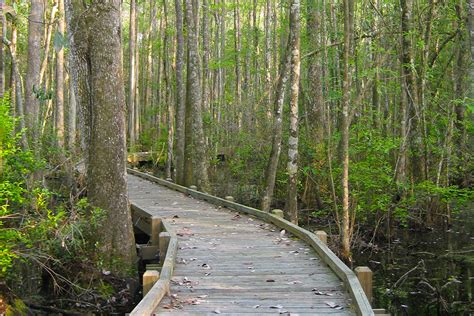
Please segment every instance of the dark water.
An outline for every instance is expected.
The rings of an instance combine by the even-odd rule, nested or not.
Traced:
[[[474,204],[454,216],[453,225],[449,230],[437,230],[422,232],[406,229],[395,232],[397,237],[391,244],[379,245],[367,248],[361,253],[355,250],[356,265],[368,265],[374,272],[374,307],[389,309],[392,315],[474,315],[474,305],[473,300],[474,290]]]

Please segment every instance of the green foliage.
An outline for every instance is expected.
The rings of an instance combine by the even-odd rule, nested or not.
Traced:
[[[30,151],[21,149],[19,145],[20,134],[14,134],[15,120],[9,115],[9,97],[4,97],[0,102],[0,242],[2,246],[0,250],[0,278],[5,279],[13,289],[24,282],[31,282],[22,278],[25,265],[29,271],[43,270],[54,279],[54,286],[56,290],[66,289],[74,291],[80,289],[70,278],[75,279],[80,283],[81,275],[76,272],[83,270],[94,270],[99,271],[99,263],[101,262],[99,232],[106,218],[106,212],[100,209],[91,207],[85,198],[64,203],[60,202],[63,198],[31,181],[33,173],[46,164],[35,158]],[[12,309],[19,310],[14,303]]]

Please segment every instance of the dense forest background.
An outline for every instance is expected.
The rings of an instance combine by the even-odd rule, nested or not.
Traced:
[[[302,1],[252,0],[171,0],[129,1],[121,3],[123,73],[109,72],[124,86],[126,106],[119,101],[114,111],[126,113],[126,133],[128,153],[151,152],[152,164],[143,166],[178,183],[221,196],[232,195],[239,202],[269,211],[274,208],[285,209],[287,219],[310,228],[325,227],[330,232],[333,249],[350,264],[354,261],[353,249],[396,240],[398,231],[448,231],[465,208],[472,208],[474,173],[473,146],[474,48],[474,5],[462,0],[306,0]],[[99,230],[106,215],[85,200],[84,179],[79,169],[85,152],[88,160],[101,153],[90,150],[91,108],[83,106],[72,65],[83,63],[80,43],[99,35],[100,24],[81,25],[74,11],[77,1],[1,0],[0,93],[2,97],[0,119],[0,224],[0,239],[4,244],[0,259],[9,294],[27,292],[11,286],[25,268],[13,265],[18,260],[26,261],[55,286],[74,292],[76,282],[62,279],[79,260],[90,260],[101,276],[104,258],[90,256],[94,228]],[[94,287],[105,297],[119,282],[109,280]],[[82,232],[87,222],[93,229],[88,238],[70,239],[76,230]],[[441,312],[458,311],[457,306],[445,305]],[[61,249],[73,239],[66,257]],[[96,3],[83,2],[84,13]],[[45,234],[51,242],[41,243],[37,240]],[[108,61],[104,58],[103,73],[106,79]],[[122,57],[111,48],[117,61]]]

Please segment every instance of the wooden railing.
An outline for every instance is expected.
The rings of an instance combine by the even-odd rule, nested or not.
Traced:
[[[154,311],[165,295],[169,294],[170,281],[173,275],[178,247],[178,241],[175,232],[171,229],[167,223],[158,218],[151,215],[147,212],[136,205],[131,205],[133,223],[141,230],[150,236],[150,243],[149,247],[154,250],[157,246],[159,248],[161,271],[155,270],[146,271],[143,280],[144,294],[143,298],[130,314],[136,316],[152,315]],[[149,286],[152,288],[147,291],[148,287],[146,274],[150,272],[159,280],[153,279],[154,284]]]
[[[351,296],[353,305],[355,310],[358,315],[374,315],[371,305],[364,292],[358,279],[352,270],[348,267],[314,234],[278,216],[224,199],[217,197],[173,183],[133,169],[128,169],[128,173],[156,183],[166,187],[189,195],[195,198],[207,201],[212,204],[225,207],[240,212],[251,215],[266,222],[272,223],[276,226],[286,230],[304,241],[314,249],[321,258],[343,282]],[[152,304],[156,307],[163,296],[161,296],[158,301],[149,299],[147,304]],[[139,307],[144,302],[148,295],[140,302]],[[131,314],[135,316],[140,314]]]

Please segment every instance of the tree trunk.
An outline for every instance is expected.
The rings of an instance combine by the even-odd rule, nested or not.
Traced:
[[[6,17],[3,11],[0,14],[0,98],[2,98],[4,94],[5,90],[5,49],[3,41],[3,39],[6,35]],[[3,5],[5,4],[5,0],[0,0],[0,6],[3,10]]]
[[[298,179],[297,175],[298,171],[298,123],[299,119],[298,108],[299,90],[300,68],[300,0],[292,0],[290,8],[290,38],[289,43],[291,51],[291,82],[290,105],[290,123],[288,147],[288,165],[287,170],[289,178],[288,193],[288,211],[291,222],[298,225],[298,220],[297,185]]]
[[[266,168],[265,179],[265,189],[262,197],[261,208],[264,211],[269,213],[274,193],[275,182],[279,159],[281,151],[282,133],[282,119],[283,105],[285,97],[286,84],[288,80],[289,73],[289,69],[291,61],[290,41],[288,41],[284,56],[282,59],[280,67],[280,74],[278,80],[274,102],[273,128],[272,141],[272,147],[268,163]]]
[[[58,144],[59,147],[64,148],[64,48],[62,47],[57,48],[56,65],[56,132]],[[58,31],[63,37],[65,34],[64,7],[64,0],[58,0],[59,20]]]
[[[107,214],[107,222],[101,238],[100,246],[104,255],[106,267],[124,275],[136,266],[136,255],[133,231],[128,201],[125,164],[126,156],[126,143],[125,134],[126,126],[125,111],[126,107],[122,68],[121,17],[120,0],[102,1],[94,1],[86,8],[81,0],[66,0],[66,4],[72,60],[71,70],[78,102],[83,108],[86,138],[85,160],[88,198],[92,205],[102,208]],[[116,264],[117,259],[122,262],[122,267]]]
[[[183,12],[181,2],[181,0],[175,0],[176,30],[176,98],[176,172],[176,182],[179,184],[184,184],[185,147],[185,122],[186,112],[183,76],[184,54],[183,21]]]
[[[342,201],[342,229],[341,234],[342,248],[341,255],[350,262],[351,258],[350,244],[351,240],[351,223],[349,196],[349,137],[350,120],[351,84],[350,61],[352,40],[353,36],[353,24],[354,4],[353,0],[344,0],[344,50],[343,59],[344,67],[343,86],[342,109],[342,121],[341,125],[342,143],[342,154],[343,166],[342,185],[343,192]]]
[[[192,114],[190,120],[192,120],[192,131],[186,127],[186,134],[192,133],[192,159],[194,179],[198,188],[205,192],[210,192],[210,187],[207,170],[208,166],[206,148],[204,139],[203,128],[202,113],[201,109],[202,105],[202,95],[200,75],[200,61],[198,51],[197,31],[193,11],[191,0],[185,0],[186,19],[187,31],[188,58],[187,65],[187,80],[186,103]]]
[[[31,3],[28,21],[28,57],[25,87],[25,102],[26,126],[28,129],[28,140],[33,147],[36,148],[35,144],[38,140],[39,130],[39,110],[40,104],[38,99],[36,93],[40,88],[40,70],[41,62],[40,58],[41,46],[41,41],[43,29],[43,0],[32,0]]]
[[[129,87],[128,108],[128,127],[129,145],[130,151],[136,151],[136,139],[137,137],[135,127],[135,118],[136,110],[135,112],[136,90],[137,87],[136,82],[136,57],[135,53],[136,47],[136,37],[137,39],[136,30],[136,0],[130,0],[130,14],[129,37],[129,82],[128,89]]]

